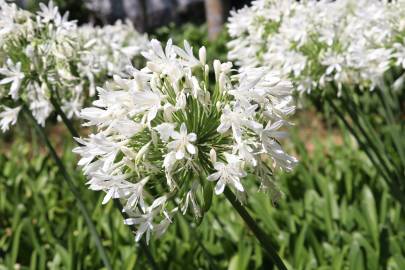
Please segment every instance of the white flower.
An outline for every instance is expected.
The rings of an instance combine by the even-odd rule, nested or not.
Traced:
[[[9,129],[10,125],[14,125],[16,123],[18,116],[19,113],[21,109],[21,106],[14,108],[10,108],[3,105],[2,108],[5,109],[1,112],[0,113],[0,123],[1,129],[4,133],[5,132]]]
[[[40,125],[45,126],[45,122],[53,110],[53,107],[48,98],[48,94],[49,90],[45,82],[40,85],[36,82],[30,82],[27,87],[27,96],[28,96],[27,100],[29,104],[29,108],[31,111],[34,117]]]
[[[395,52],[393,56],[397,59],[396,63],[397,65],[403,67],[401,68],[405,68],[405,47],[403,43],[396,43],[392,46],[395,48]]]
[[[139,70],[130,68],[128,73],[122,76],[113,75],[113,81],[106,83],[105,88],[98,88],[99,97],[90,108],[84,108],[81,113],[86,126],[95,126],[98,132],[78,141],[82,145],[73,150],[81,156],[79,163],[89,180],[90,188],[106,191],[106,200],[118,198],[125,204],[124,210],[129,217],[125,223],[136,227],[136,241],[146,233],[147,241],[153,231],[158,235],[164,233],[171,222],[171,217],[180,209],[179,214],[191,213],[199,219],[203,213],[200,200],[196,200],[205,180],[217,181],[215,191],[216,195],[222,193],[226,185],[243,193],[244,189],[240,180],[250,172],[265,182],[272,172],[269,168],[291,169],[294,164],[291,157],[283,152],[280,145],[271,144],[284,133],[280,130],[287,122],[283,119],[295,110],[291,103],[292,85],[280,79],[267,68],[250,69],[243,72],[232,71],[232,64],[214,61],[215,81],[211,85],[206,62],[205,48],[200,50],[199,59],[195,58],[187,41],[183,50],[168,41],[164,50],[158,41],[152,39],[148,51],[142,54],[147,58],[146,68]],[[162,197],[169,202],[162,204]],[[267,158],[265,164],[262,158]]]
[[[181,208],[182,214],[185,215],[189,206],[191,201],[191,206],[192,210],[197,217],[201,217],[201,211],[196,201],[195,193],[198,186],[198,182],[194,181],[191,188],[187,193],[185,201],[182,207]]]
[[[206,62],[206,50],[204,46],[200,48],[199,51],[199,60],[201,64],[201,65],[205,66]]]
[[[11,59],[7,59],[6,66],[2,68],[0,68],[0,74],[4,76],[5,78],[0,79],[0,85],[2,84],[6,84],[11,83],[11,87],[10,88],[9,93],[13,99],[17,99],[18,97],[18,92],[20,88],[21,83],[25,76],[23,72],[21,72],[21,64],[22,63],[18,62],[14,64]]]
[[[146,177],[135,184],[134,184],[127,189],[127,191],[130,195],[125,206],[125,209],[137,208],[138,203],[140,204],[140,208],[144,211],[147,211],[145,210],[146,204],[145,206],[143,191],[145,184],[149,181],[149,177]]]
[[[173,151],[176,153],[175,156],[177,160],[181,160],[185,157],[187,152],[192,155],[196,154],[196,150],[195,145],[191,144],[197,140],[197,135],[194,133],[187,133],[187,128],[185,124],[186,123],[182,123],[180,127],[180,132],[175,131],[170,135],[173,140],[174,141],[169,142],[168,145],[168,149]]]
[[[329,75],[333,73],[334,71],[338,73],[342,71],[342,66],[344,63],[344,56],[342,55],[340,55],[332,51],[328,51],[323,57],[323,58],[321,61],[321,63],[327,67],[326,71],[326,75]]]
[[[73,98],[64,102],[63,103],[62,108],[68,118],[70,119],[75,117],[76,119],[80,114],[80,110],[82,109],[82,105],[83,101],[80,99],[82,98],[81,94],[83,90],[81,86],[78,86],[77,89],[73,95]]]
[[[53,1],[49,1],[48,6],[42,3],[39,3],[40,10],[37,14],[41,17],[42,22],[47,23],[51,21],[55,21],[58,16],[60,16],[59,12],[58,11],[58,7],[54,5]]]
[[[102,133],[97,134],[91,134],[88,140],[84,140],[80,139],[76,139],[82,146],[73,149],[73,152],[78,153],[82,155],[82,157],[78,164],[81,166],[89,165],[90,161],[91,162],[97,157],[103,161],[103,167],[104,171],[107,171],[114,161],[120,149],[120,146],[126,142],[114,142],[112,138],[106,136]]]
[[[139,227],[136,233],[135,240],[135,241],[139,241],[145,232],[146,234],[146,238],[147,244],[149,241],[151,232],[153,231],[154,227],[153,220],[158,213],[157,212],[159,211],[155,210],[148,210],[145,214],[141,214],[138,216],[134,218],[129,218],[124,221],[124,224],[129,225],[139,225]]]
[[[238,104],[234,106],[232,111],[229,106],[225,106],[223,115],[221,117],[221,123],[216,130],[220,133],[223,133],[232,128],[232,131],[236,140],[236,141],[240,142],[242,139],[242,128],[245,127],[255,130],[262,128],[261,124],[253,120],[251,120],[252,116],[255,112],[258,107],[256,104],[252,105],[247,108],[244,108]]]
[[[208,181],[218,181],[215,188],[215,192],[217,195],[223,192],[226,184],[229,184],[235,187],[239,191],[243,193],[244,189],[240,181],[240,178],[246,177],[246,173],[242,170],[241,166],[241,162],[238,157],[230,154],[225,153],[227,163],[222,162],[218,162],[214,163],[214,167],[216,172],[208,176]]]
[[[133,96],[134,104],[136,107],[136,113],[147,111],[147,122],[150,123],[156,116],[158,111],[161,107],[162,98],[160,94],[156,93],[151,90],[146,90],[148,91],[140,91],[133,93]]]
[[[175,125],[171,123],[164,123],[160,124],[153,129],[155,129],[157,130],[159,134],[161,139],[163,142],[167,142],[174,132]]]
[[[143,214],[141,213],[139,214],[135,217],[126,219],[124,223],[127,225],[139,225],[139,229],[137,231],[135,238],[136,241],[139,241],[144,233],[146,233],[146,242],[149,243],[150,235],[154,228],[153,220],[160,210],[162,206],[162,205],[166,200],[166,198],[167,197],[163,196],[159,198],[155,200],[155,201],[151,206],[147,208]]]
[[[184,50],[176,46],[174,46],[174,50],[175,50],[177,55],[182,58],[183,62],[182,64],[191,68],[202,64],[202,62],[201,62],[194,56],[192,48],[186,40],[184,42]],[[202,51],[202,55],[203,57],[203,53]],[[201,59],[204,60],[205,62],[205,59]],[[205,64],[204,62],[203,66]]]

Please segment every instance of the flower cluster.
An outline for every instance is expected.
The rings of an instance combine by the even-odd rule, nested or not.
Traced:
[[[95,94],[95,86],[103,84],[109,74],[122,72],[122,69],[147,45],[147,38],[137,33],[129,24],[118,23],[98,29],[90,26],[77,26],[76,21],[68,21],[68,13],[62,16],[51,0],[48,6],[40,3],[40,10],[35,14],[20,9],[14,4],[9,4],[4,1],[0,0],[0,95],[2,106],[0,110],[0,123],[3,131],[7,130],[10,124],[16,123],[21,104],[26,103],[39,124],[44,125],[46,120],[54,109],[51,102],[52,97],[57,99],[65,113],[70,118],[78,116],[86,98]]]
[[[141,58],[141,51],[147,48],[148,40],[146,35],[142,35],[135,30],[131,22],[127,21],[124,23],[118,21],[113,25],[107,25],[103,27],[99,27],[91,25],[83,25],[78,28],[80,43],[84,45],[80,57],[80,61],[78,65],[79,70],[86,75],[90,83],[90,92],[92,96],[95,92],[95,81],[103,81],[113,75],[122,73],[127,65],[131,64],[137,57]]]
[[[215,182],[215,194],[221,194],[227,186],[235,190],[240,196],[244,195],[246,176],[259,180],[263,188],[272,186],[271,176],[275,168],[291,170],[298,160],[283,151],[279,141],[288,134],[280,129],[287,124],[286,117],[296,109],[291,104],[292,85],[265,68],[246,68],[242,73],[236,73],[230,62],[222,63],[216,59],[213,63],[215,78],[211,78],[206,60],[206,51],[204,47],[199,50],[197,59],[188,43],[184,42],[184,49],[176,46],[169,40],[164,50],[158,41],[152,40],[147,51],[142,54],[147,60],[146,68],[139,70],[129,66],[126,76],[116,76],[102,88],[98,88],[98,100],[94,101],[94,106],[81,110],[81,117],[86,121],[85,125],[97,127],[97,132],[77,141],[82,145],[73,150],[81,156],[79,163],[89,180],[90,189],[107,192],[102,203],[106,203],[111,199],[120,199],[128,218],[124,223],[137,226],[136,241],[146,233],[148,241],[151,231],[161,235],[170,223],[174,214],[178,212],[186,214],[189,208],[197,219],[203,215],[202,206],[210,186]]]
[[[236,61],[242,68],[267,65],[297,83],[297,89],[301,92],[323,87],[330,82],[334,82],[340,91],[342,85],[348,84],[357,85],[361,88],[373,89],[380,81],[384,73],[393,66],[405,67],[405,1],[351,0],[331,1],[327,0],[317,1],[305,1],[257,0],[252,5],[233,13],[229,20],[228,29],[233,40],[229,42],[229,58]]]

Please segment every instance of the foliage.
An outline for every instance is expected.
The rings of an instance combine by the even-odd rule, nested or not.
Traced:
[[[285,200],[281,200],[279,208],[273,209],[266,198],[255,197],[251,199],[253,208],[258,217],[265,217],[263,224],[268,231],[277,236],[277,240],[280,244],[281,253],[291,265],[290,269],[403,269],[405,252],[404,216],[400,206],[390,195],[388,188],[371,165],[362,152],[352,150],[352,143],[350,138],[346,133],[342,146],[332,145],[325,148],[325,143],[317,142],[313,153],[308,154],[302,142],[295,141],[301,162],[294,174],[281,176],[280,183],[286,192]],[[266,217],[265,212],[271,212],[270,217]]]
[[[32,269],[102,269],[102,264],[83,218],[76,206],[74,197],[60,176],[56,167],[48,155],[43,154],[41,149],[32,149],[35,143],[29,144],[22,141],[16,141],[6,156],[2,155],[0,160],[1,174],[0,188],[1,192],[0,205],[1,226],[0,233],[0,251],[2,255],[0,261],[4,269],[13,269],[17,264]],[[88,207],[93,209],[92,214],[95,223],[104,240],[104,245],[109,249],[119,245],[120,249],[116,249],[109,254],[113,257],[116,269],[131,269],[139,258],[136,253],[133,242],[128,239],[128,232],[117,217],[118,214],[111,204],[108,208],[94,208],[95,204],[100,198],[82,188],[81,193],[86,200]],[[63,153],[65,164],[74,164],[75,157],[71,150],[71,145],[67,143]],[[74,173],[78,184],[83,184],[83,179],[79,173]],[[76,171],[70,166],[70,173]]]
[[[258,194],[249,198],[247,204],[253,217],[259,219],[266,231],[270,233],[279,245],[280,254],[290,265],[289,269],[403,269],[405,265],[405,223],[403,211],[390,195],[386,187],[363,153],[353,150],[352,140],[346,135],[343,145],[335,145],[330,141],[317,137],[310,141],[315,145],[313,153],[307,153],[306,147],[295,138],[296,151],[302,161],[293,174],[280,175],[277,180],[285,195],[276,207],[267,194]],[[9,269],[18,262],[25,269],[100,269],[102,266],[83,220],[75,206],[74,198],[61,181],[52,160],[33,144],[16,141],[6,155],[0,157],[0,191],[2,195],[0,199],[0,264],[3,269]],[[271,264],[240,218],[221,197],[214,197],[211,209],[197,228],[195,219],[186,221],[184,217],[179,217],[162,238],[152,242],[149,248],[161,269],[271,269]],[[101,203],[102,197],[98,193],[90,192],[81,184],[84,180],[73,166],[75,158],[71,152],[72,145],[67,144],[63,150],[64,163],[74,175],[89,208],[110,254],[114,269],[132,269],[138,266],[143,269],[150,267],[141,248],[134,244],[127,227],[123,225],[121,215],[110,203],[102,207],[93,207]]]

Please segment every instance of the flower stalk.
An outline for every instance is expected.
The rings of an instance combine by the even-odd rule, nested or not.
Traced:
[[[326,97],[326,100],[338,117],[349,131],[353,135],[360,147],[362,149],[384,179],[394,197],[405,207],[405,202],[401,180],[398,170],[395,166],[395,164],[391,164],[389,168],[389,161],[384,156],[386,152],[377,147],[374,140],[369,136],[373,132],[371,129],[367,129],[362,125],[356,115],[361,115],[360,112],[354,113],[347,108],[349,112],[350,118],[353,122],[353,125],[347,120],[343,112],[330,97]],[[380,140],[377,136],[375,140]],[[389,169],[394,167],[394,171]],[[343,103],[351,101],[347,100]],[[344,106],[350,107],[345,104]],[[362,120],[366,122],[366,119]]]
[[[270,237],[263,231],[252,217],[248,212],[242,205],[238,200],[234,194],[229,188],[225,188],[224,193],[225,196],[230,203],[244,221],[259,242],[266,253],[270,258],[272,262],[276,265],[279,270],[286,270],[287,268],[278,254],[276,250],[271,243]]]

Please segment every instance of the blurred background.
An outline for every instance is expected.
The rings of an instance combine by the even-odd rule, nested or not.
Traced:
[[[405,269],[405,226],[403,210],[393,198],[373,166],[350,135],[339,127],[339,123],[329,116],[331,112],[321,104],[304,99],[292,120],[291,139],[286,148],[298,157],[300,163],[293,173],[281,173],[274,176],[284,196],[276,203],[266,194],[258,193],[248,198],[247,209],[268,233],[291,269]],[[29,139],[20,139],[13,131],[1,136],[0,147],[0,269],[102,269],[103,265],[79,210],[49,155],[37,142],[37,137],[32,130],[19,123],[15,129]],[[203,220],[195,221],[179,215],[176,221],[162,238],[153,240],[148,247],[149,254],[134,241],[134,237],[111,202],[101,207],[103,194],[91,191],[84,185],[85,180],[76,164],[77,158],[72,152],[73,145],[66,130],[54,119],[54,125],[47,127],[47,132],[69,170],[73,172],[76,183],[81,183],[80,192],[88,207],[115,269],[272,269],[272,265],[230,204],[220,196],[214,196],[211,209]],[[170,38],[179,45],[186,38],[194,48],[206,45],[208,60],[226,60],[228,35],[224,25],[230,10],[240,8],[252,2],[245,0],[96,0],[87,1],[59,0],[54,3],[59,6],[62,13],[69,11],[69,18],[79,22],[100,25],[110,24],[119,19],[129,19],[137,30],[164,42]],[[18,5],[32,11],[38,10],[39,1],[17,0]]]
[[[113,23],[119,19],[123,20],[128,18],[132,22],[137,30],[141,32],[148,32],[167,24],[172,23],[180,24],[189,22],[194,23],[202,23],[207,21],[212,28],[217,28],[224,23],[225,19],[229,14],[229,10],[240,8],[252,2],[248,0],[87,0],[83,1],[71,0],[59,0],[54,2],[59,6],[61,11],[69,11],[71,19],[77,20],[81,23],[90,22],[97,24],[102,24]],[[39,0],[17,0],[16,3],[23,8],[35,11],[38,7]],[[211,29],[211,31],[217,31],[220,29]]]

